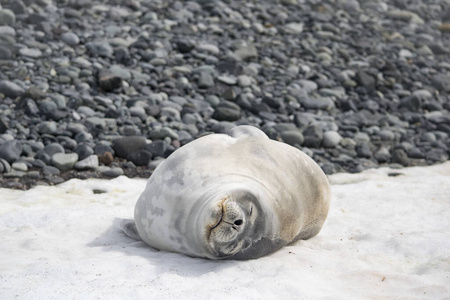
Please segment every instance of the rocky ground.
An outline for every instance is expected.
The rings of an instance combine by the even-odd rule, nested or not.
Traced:
[[[148,177],[159,162],[179,147],[207,133],[227,133],[235,125],[250,124],[263,129],[270,137],[298,147],[315,159],[327,174],[338,172],[357,172],[382,165],[399,166],[428,165],[448,160],[450,152],[450,0],[322,0],[238,1],[88,0],[0,0],[0,187],[27,188],[37,184],[56,184],[69,178],[114,177],[120,175]]]

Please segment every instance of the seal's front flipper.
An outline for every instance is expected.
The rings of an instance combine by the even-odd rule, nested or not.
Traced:
[[[137,230],[134,220],[128,219],[123,219],[125,220],[121,220],[120,225],[121,229],[123,230],[126,235],[134,239],[138,240],[142,240]]]
[[[240,138],[255,137],[263,138],[268,139],[268,137],[264,132],[257,128],[253,126],[245,125],[240,125],[242,126],[238,126],[231,129],[230,134],[232,137],[240,139]]]

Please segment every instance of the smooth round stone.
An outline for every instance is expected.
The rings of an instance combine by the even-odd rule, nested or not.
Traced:
[[[395,135],[392,131],[388,130],[380,130],[382,131],[378,132],[378,136],[384,141],[393,141],[395,139]]]
[[[304,138],[305,138],[304,143],[305,146],[308,147],[318,148],[321,144],[323,140],[323,132],[321,128],[319,126],[311,125],[303,132]]]
[[[79,108],[78,106],[77,113],[79,114],[87,117],[91,117],[95,115],[95,110],[92,109],[92,108],[85,106],[80,106]]]
[[[75,46],[78,45],[80,41],[79,36],[72,32],[66,32],[61,35],[61,40],[65,42],[67,44],[71,46]]]
[[[18,50],[20,55],[32,58],[39,58],[43,56],[43,55],[42,51],[36,48],[22,48]]]
[[[241,87],[247,87],[251,86],[252,82],[252,78],[250,76],[244,75],[239,75],[237,79],[237,84]]]
[[[102,169],[101,173],[106,176],[114,178],[120,176],[124,174],[124,172],[122,168],[116,167],[110,168],[108,167],[105,169],[102,168]]]
[[[52,156],[52,164],[60,170],[63,171],[72,169],[77,161],[78,161],[78,154],[74,153],[57,153]]]
[[[83,143],[81,143],[76,146],[73,151],[78,154],[79,158],[79,160],[83,160],[88,157],[94,154],[94,150],[89,146]]]
[[[391,158],[391,155],[388,149],[384,147],[382,147],[376,151],[374,155],[374,158],[380,163],[384,163],[388,162]]]
[[[132,162],[137,166],[147,166],[152,159],[152,155],[153,156],[151,152],[144,149],[137,151],[128,155],[127,160],[131,161]]]
[[[214,55],[216,55],[220,53],[220,49],[217,46],[212,44],[202,43],[197,46],[196,49],[201,52],[206,52],[210,53]]]
[[[0,8],[0,26],[6,25],[9,26],[15,25],[14,24],[16,20],[16,17],[13,11],[9,9],[1,9],[1,5]]]
[[[198,80],[198,87],[202,89],[206,89],[214,86],[214,78],[209,72],[203,71],[202,73],[201,71]]]
[[[140,136],[126,136],[128,137],[123,137],[115,139],[113,142],[112,146],[117,156],[122,158],[126,158],[132,153],[138,151],[142,149],[147,145],[146,140],[144,137]],[[150,138],[152,138],[151,135]]]
[[[46,145],[42,151],[47,154],[51,157],[53,157],[54,154],[59,153],[64,153],[64,149],[60,144],[56,143],[53,143]]]
[[[302,106],[308,109],[316,109],[327,110],[331,109],[335,106],[333,102],[330,98],[326,97],[320,97],[316,98],[308,97],[301,97],[297,100]]]
[[[371,158],[372,156],[372,152],[370,146],[368,142],[361,142],[363,143],[359,143],[356,147],[356,152],[359,157],[366,158]]]
[[[13,56],[12,51],[7,47],[0,45],[0,60],[7,60],[12,58]]]
[[[237,82],[237,78],[233,76],[230,76],[222,75],[217,78],[218,80],[219,81],[228,85],[235,85]]]
[[[13,170],[25,172],[28,170],[28,167],[26,163],[22,162],[14,162],[11,166]]]
[[[5,160],[1,158],[0,159],[0,173],[9,173],[11,170],[12,169],[10,164]]]
[[[51,100],[44,100],[39,102],[39,111],[43,114],[48,115],[57,110],[57,106],[55,102]]]
[[[56,133],[57,131],[57,123],[53,121],[47,121],[43,122],[38,125],[38,129],[39,133],[44,134],[50,134],[52,135]]]
[[[93,135],[87,132],[78,132],[75,136],[74,138],[77,143],[81,143],[91,141],[93,140]]]
[[[300,131],[296,130],[285,130],[287,131],[283,131],[280,135],[283,141],[288,144],[294,146],[299,146],[303,145],[304,141],[304,137],[302,133]]]
[[[21,87],[15,83],[11,81],[6,80],[2,80],[1,82],[0,80],[0,94],[4,94],[7,97],[14,98],[22,96],[24,93],[25,95],[25,90]]]
[[[323,146],[329,148],[333,148],[337,146],[340,142],[342,139],[342,137],[338,132],[334,131],[328,131],[323,134]]]
[[[98,168],[99,164],[99,160],[97,155],[91,155],[75,163],[74,168],[78,170],[83,170],[94,169]]]
[[[9,163],[13,163],[14,161],[18,160],[22,152],[23,148],[23,146],[16,140],[10,140],[12,141],[7,141],[0,144],[0,159],[4,159],[5,160]]]
[[[114,51],[110,44],[106,42],[99,41],[97,42],[89,42],[85,45],[94,56],[111,57],[112,57]]]
[[[13,169],[9,172],[4,174],[3,173],[3,177],[8,178],[20,178],[26,175],[26,172],[20,171]]]
[[[47,165],[42,168],[42,173],[45,175],[56,175],[60,174],[60,170],[58,168],[51,166],[47,166]]]
[[[155,129],[150,132],[149,134],[149,138],[153,140],[153,139],[157,140],[161,140],[167,138],[167,137],[172,139],[173,140],[178,140],[178,134],[172,129],[167,127],[163,127],[161,128]]]
[[[424,142],[428,142],[431,143],[436,141],[437,139],[436,140],[436,135],[434,133],[430,132],[426,132],[421,135],[420,140]]]
[[[404,166],[408,166],[410,161],[406,152],[402,149],[396,149],[392,151],[392,153],[391,162],[400,164]]]
[[[167,144],[164,140],[156,140],[146,145],[145,149],[152,153],[153,157],[165,157],[165,155],[167,148],[168,145]]]

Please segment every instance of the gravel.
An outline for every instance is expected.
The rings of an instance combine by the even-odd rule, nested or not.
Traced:
[[[212,133],[228,133],[234,126],[245,124],[259,127],[271,138],[298,147],[317,161],[326,173],[355,172],[379,166],[403,167],[434,164],[450,159],[450,107],[450,2],[434,0],[401,1],[395,0],[343,1],[292,0],[274,1],[108,1],[4,0],[0,7],[0,187],[27,189],[37,184],[56,184],[70,178],[113,177],[122,175],[148,177],[154,168],[176,149],[197,138]]]

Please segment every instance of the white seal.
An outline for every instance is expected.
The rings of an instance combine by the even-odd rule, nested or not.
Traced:
[[[140,197],[135,208],[134,220],[124,224],[124,230],[130,236],[141,239],[149,245],[157,249],[181,253],[191,256],[215,259],[252,259],[268,254],[296,240],[310,238],[318,234],[327,216],[330,199],[330,192],[328,180],[318,165],[308,156],[296,148],[283,143],[271,140],[259,129],[249,126],[240,126],[233,128],[230,135],[214,134],[202,137],[178,149],[159,165],[149,179],[145,190]]]

